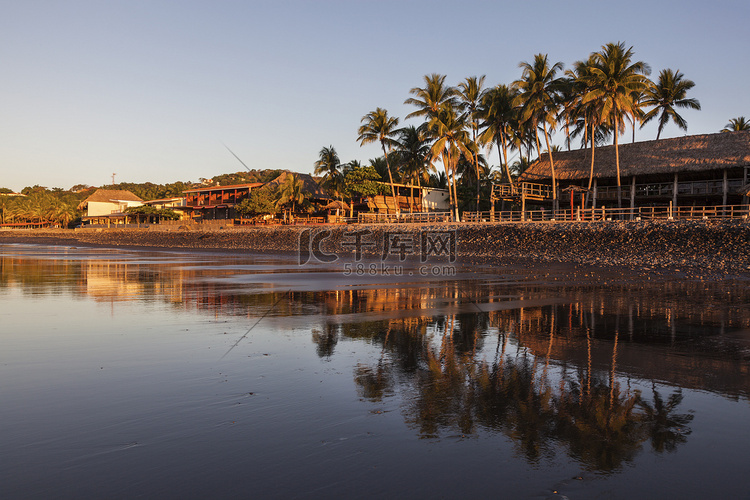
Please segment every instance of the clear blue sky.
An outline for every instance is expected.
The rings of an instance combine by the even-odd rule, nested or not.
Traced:
[[[333,144],[343,161],[371,159],[380,153],[376,146],[359,147],[356,138],[361,117],[378,106],[401,118],[414,109],[403,104],[411,87],[421,86],[425,74],[442,72],[453,86],[469,75],[487,75],[486,84],[510,83],[521,76],[518,64],[541,52],[569,66],[607,43],[622,41],[634,47],[636,58],[651,64],[654,77],[662,68],[678,69],[697,83],[691,95],[700,100],[703,111],[684,111],[690,134],[718,132],[733,116],[750,116],[749,1],[530,1],[514,3],[491,1],[353,0],[201,1],[187,0],[1,0],[0,53],[3,74],[0,95],[0,186],[18,190],[31,185],[68,188],[79,183],[98,185],[109,183],[114,171],[118,182],[154,182],[193,181],[243,169],[221,143],[225,143],[252,168],[280,168],[309,173],[321,147]],[[636,135],[639,140],[655,139],[655,127],[645,128]],[[662,136],[673,137],[685,134],[670,123]],[[495,151],[488,157],[493,165],[498,163]]]

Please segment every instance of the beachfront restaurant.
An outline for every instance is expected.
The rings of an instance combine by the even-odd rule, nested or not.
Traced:
[[[679,212],[704,213],[706,209],[725,212],[747,210],[748,175],[750,170],[750,132],[726,132],[623,144],[619,145],[620,183],[620,206],[624,208],[669,208]],[[588,185],[591,172],[592,148],[552,153],[557,184],[557,197],[560,209],[567,209],[569,201],[572,207],[591,208],[601,207],[618,208],[617,170],[614,145],[594,148],[593,178],[590,191]],[[550,157],[545,153],[520,176],[511,194],[517,197],[536,186],[543,195],[535,197],[534,204],[552,206]],[[500,186],[509,192],[507,186]]]
[[[265,183],[247,183],[243,184],[197,188],[184,191],[185,197],[185,209],[192,220],[204,220],[233,219],[239,217],[234,207],[243,200],[247,198],[252,190],[262,187]]]

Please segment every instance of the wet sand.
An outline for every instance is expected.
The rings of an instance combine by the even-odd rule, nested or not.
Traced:
[[[682,275],[705,278],[750,277],[750,224],[743,221],[641,221],[637,222],[492,224],[376,225],[248,227],[202,230],[184,226],[170,228],[155,226],[137,229],[23,230],[0,231],[0,243],[19,243],[152,249],[166,248],[223,251],[241,250],[269,254],[298,254],[303,232],[308,231],[307,235],[326,230],[331,231],[319,248],[326,253],[351,253],[352,246],[341,243],[352,241],[354,231],[365,231],[370,241],[383,242],[392,234],[398,233],[402,239],[410,239],[414,242],[412,252],[418,252],[418,239],[428,233],[455,233],[455,252],[460,262],[505,263],[515,262],[543,264],[556,263],[625,268],[660,274],[665,271]],[[361,248],[364,256],[375,257],[384,252],[381,243]]]

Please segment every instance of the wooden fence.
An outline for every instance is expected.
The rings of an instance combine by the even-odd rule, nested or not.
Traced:
[[[603,207],[594,209],[552,210],[502,211],[488,212],[464,212],[460,221],[470,223],[493,222],[581,222],[623,220],[653,220],[657,219],[668,220],[746,219],[750,218],[750,205],[721,205],[719,206],[689,206],[674,207],[669,206],[625,208],[611,208]]]
[[[356,221],[363,224],[380,223],[428,223],[451,222],[452,218],[450,212],[424,212],[420,213],[407,213],[395,214],[373,213],[359,213]]]

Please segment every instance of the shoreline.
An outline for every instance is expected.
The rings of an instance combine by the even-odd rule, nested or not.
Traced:
[[[0,243],[18,243],[140,249],[170,249],[226,252],[240,250],[262,253],[299,254],[301,241],[307,245],[311,234],[325,236],[318,247],[322,253],[353,254],[354,233],[361,232],[363,244],[360,249],[366,257],[381,255],[388,240],[396,235],[412,255],[419,253],[421,240],[425,234],[454,235],[456,258],[481,263],[498,262],[504,259],[538,263],[589,265],[651,271],[668,270],[688,276],[716,278],[737,277],[750,278],[750,224],[742,221],[710,221],[646,221],[630,222],[486,224],[394,224],[248,227],[239,226],[222,229],[189,229],[169,227],[80,229],[8,230],[0,231]]]

